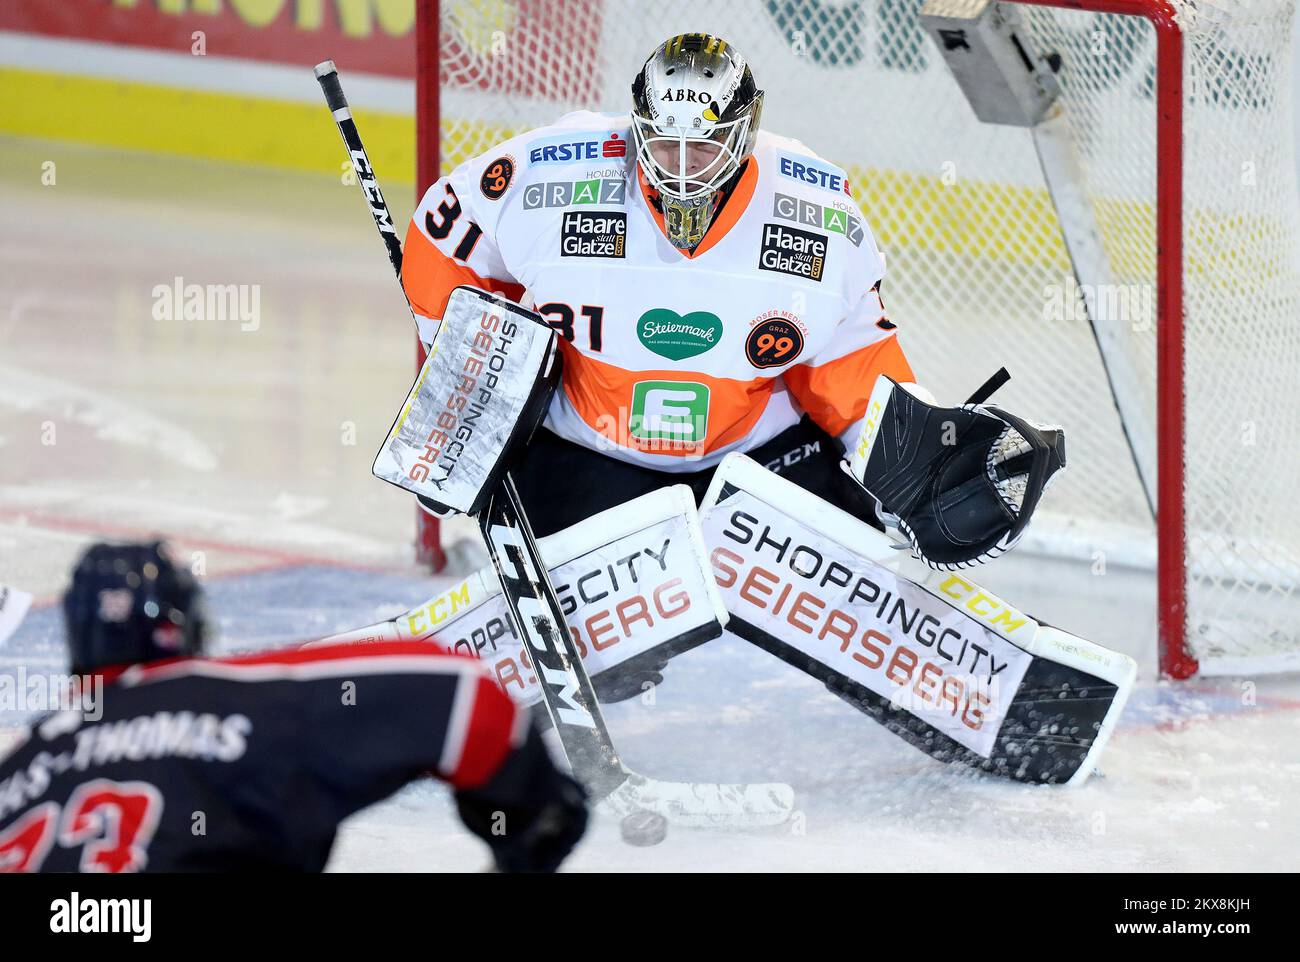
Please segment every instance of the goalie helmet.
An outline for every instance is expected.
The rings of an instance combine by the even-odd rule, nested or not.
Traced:
[[[694,33],[675,36],[658,46],[633,82],[632,132],[639,167],[649,186],[658,192],[669,241],[679,249],[692,250],[701,242],[728,186],[734,181],[753,149],[764,99],[742,54],[723,39],[707,34]]]
[[[97,544],[88,549],[76,566],[63,603],[72,672],[82,675],[111,665],[124,665],[202,653],[208,627],[200,587],[187,569],[175,565],[162,542],[139,544]]]

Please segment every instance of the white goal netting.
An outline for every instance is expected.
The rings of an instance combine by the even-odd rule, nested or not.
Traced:
[[[632,77],[657,42],[679,31],[713,31],[740,47],[765,91],[764,126],[802,141],[850,171],[855,196],[888,259],[883,295],[921,381],[947,403],[961,400],[1004,362],[1014,376],[997,401],[1025,416],[1065,426],[1069,468],[1046,496],[1028,548],[1079,557],[1085,572],[1097,564],[1154,565],[1154,529],[1028,130],[979,124],[917,17],[922,0],[497,0],[442,0],[440,17],[441,149],[444,169],[578,106],[624,113]],[[1291,28],[1295,0],[1172,0],[1185,43],[1184,243],[1188,643],[1207,669],[1300,667],[1300,402],[1300,234],[1291,128]],[[1059,53],[1065,113],[1112,280],[1098,302],[1128,329],[1127,346],[1139,375],[1139,417],[1156,437],[1156,182],[1181,173],[1156,164],[1155,30],[1139,18],[1018,5],[1038,53]]]

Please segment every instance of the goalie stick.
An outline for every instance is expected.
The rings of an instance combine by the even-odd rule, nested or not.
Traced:
[[[574,774],[619,817],[640,810],[656,812],[681,825],[752,825],[780,824],[793,812],[793,790],[784,784],[738,785],[668,782],[650,779],[625,768],[613,745],[592,684],[574,644],[511,477],[507,472],[479,516],[479,524],[508,606],[536,672],[544,703]],[[334,61],[317,64],[315,74],[340,133],[400,284],[403,253],[392,218],[345,98]]]

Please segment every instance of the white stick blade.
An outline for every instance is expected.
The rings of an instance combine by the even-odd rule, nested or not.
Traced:
[[[791,786],[779,783],[741,784],[666,782],[631,774],[626,781],[602,801],[604,808],[619,819],[635,811],[650,811],[665,816],[672,824],[690,828],[751,828],[780,825],[788,821],[794,811],[794,793]]]

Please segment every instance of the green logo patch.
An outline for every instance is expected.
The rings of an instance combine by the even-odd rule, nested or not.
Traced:
[[[643,381],[634,385],[629,430],[632,436],[641,440],[676,442],[686,444],[701,444],[706,437],[710,391],[706,385],[694,382],[660,381]]]
[[[600,203],[601,181],[597,180],[576,181],[573,186],[574,190],[572,204],[595,204]]]
[[[722,322],[718,316],[709,312],[697,311],[681,315],[670,309],[652,309],[642,315],[637,324],[637,334],[642,344],[654,353],[672,360],[680,360],[704,353],[716,346],[722,332]]]
[[[827,206],[822,209],[823,215],[823,228],[832,231],[844,234],[848,234],[848,227],[849,215],[843,211]]]

